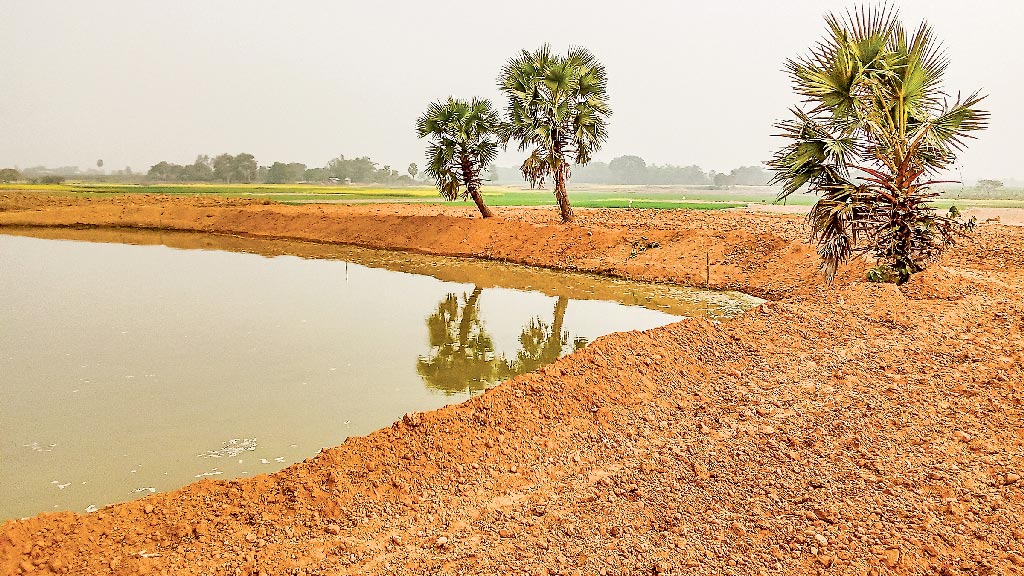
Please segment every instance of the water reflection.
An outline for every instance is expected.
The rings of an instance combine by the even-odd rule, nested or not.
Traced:
[[[570,342],[570,336],[568,331],[563,329],[564,318],[568,303],[568,298],[562,296],[557,298],[553,314],[553,320],[550,325],[546,323],[539,317],[532,318],[522,332],[519,339],[522,348],[519,352],[515,361],[516,373],[524,373],[533,371],[545,365],[553,362],[567,352],[566,348]],[[586,346],[587,338],[578,337],[572,340],[573,351],[578,350]]]
[[[455,293],[450,293],[438,303],[437,310],[426,319],[430,352],[427,357],[420,356],[417,363],[417,371],[428,387],[451,394],[480,391],[490,384],[506,378],[512,373],[512,368],[504,357],[496,354],[493,341],[480,317],[479,299],[483,289],[476,285],[470,295],[463,294],[461,299]]]
[[[488,334],[480,313],[480,299],[483,289],[476,285],[470,294],[449,293],[438,303],[436,311],[426,319],[430,351],[427,356],[420,356],[417,363],[417,371],[429,388],[441,391],[448,395],[479,392],[488,386],[516,375],[533,371],[556,360],[564,354],[586,347],[588,340],[584,337],[570,338],[569,331],[562,328],[569,299],[563,296],[557,298],[550,324],[538,316],[530,319],[519,335],[520,348],[513,361],[496,351],[493,338]]]

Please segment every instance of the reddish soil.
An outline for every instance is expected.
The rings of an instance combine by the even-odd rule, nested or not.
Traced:
[[[843,272],[831,287],[817,277],[815,256],[798,217],[742,212],[669,212],[580,210],[577,224],[561,226],[552,210],[502,209],[494,220],[479,220],[468,210],[422,206],[283,206],[234,201],[140,197],[83,200],[11,194],[0,197],[0,225],[63,225],[159,227],[345,243],[450,255],[473,256],[647,279],[742,289],[774,300],[725,324],[696,319],[645,332],[610,335],[538,372],[516,378],[464,403],[403,420],[272,475],[229,481],[207,481],[88,514],[56,513],[0,524],[0,574],[603,574],[1024,574],[1024,302],[1024,228],[983,225],[972,239],[902,287],[863,283],[863,262]]]

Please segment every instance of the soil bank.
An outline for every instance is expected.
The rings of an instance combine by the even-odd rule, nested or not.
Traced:
[[[468,210],[429,206],[284,206],[212,199],[133,196],[94,200],[9,193],[0,197],[0,224],[161,228],[346,243],[438,254],[508,260],[520,263],[746,291],[774,300],[724,324],[696,318],[654,330],[610,335],[538,372],[518,377],[465,403],[406,418],[369,436],[355,438],[276,474],[231,481],[207,481],[88,514],[54,513],[0,524],[0,573],[125,574],[1024,574],[1024,333],[1024,229],[991,224],[902,288],[863,283],[863,263],[844,271],[831,287],[816,275],[816,257],[799,217],[741,212],[580,210],[575,225],[559,225],[554,210],[500,209],[496,219],[479,220]]]

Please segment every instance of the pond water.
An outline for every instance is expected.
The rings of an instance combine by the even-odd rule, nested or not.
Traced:
[[[201,478],[227,479],[275,471],[355,435],[364,435],[414,411],[430,410],[457,401],[513,375],[538,368],[606,333],[653,328],[696,313],[725,318],[760,302],[744,295],[705,292],[482,262],[373,251],[357,248],[188,234],[107,230],[5,230],[0,244],[0,520],[54,510],[82,511],[178,487]]]

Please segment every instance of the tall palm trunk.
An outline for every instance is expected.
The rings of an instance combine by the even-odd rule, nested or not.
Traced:
[[[556,135],[554,142],[554,150],[556,158],[560,161],[555,170],[555,185],[554,194],[559,207],[561,217],[563,223],[569,223],[573,221],[574,215],[570,206],[566,189],[566,162],[562,153],[562,144]]]
[[[471,159],[467,156],[462,156],[461,161],[461,166],[463,174],[463,179],[468,193],[475,203],[483,218],[493,217],[494,215],[490,208],[485,204],[479,189],[479,174],[475,171]]]
[[[566,177],[564,168],[560,168],[556,170],[555,179],[555,185],[554,194],[558,204],[561,217],[563,223],[569,223],[573,221],[574,215],[569,202],[566,190]]]

